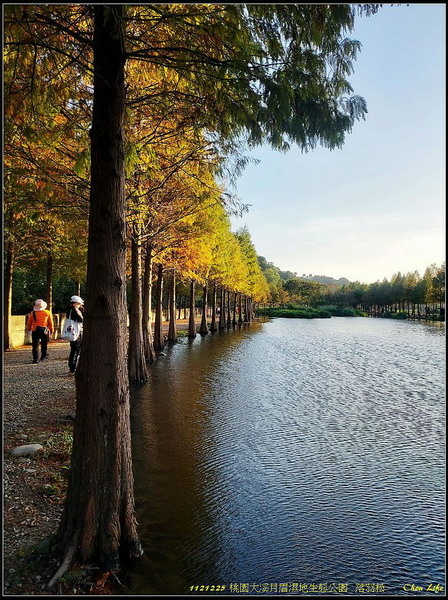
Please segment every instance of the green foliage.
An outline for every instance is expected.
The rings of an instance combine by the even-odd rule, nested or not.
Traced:
[[[211,161],[210,150],[204,151],[204,164],[223,163],[243,140],[251,146],[266,142],[283,151],[295,143],[305,152],[320,144],[329,148],[340,147],[356,121],[364,117],[367,110],[364,99],[354,94],[348,79],[361,44],[350,38],[356,14],[375,14],[379,5],[277,5],[201,5],[163,4],[127,6],[125,23],[127,104],[125,159],[127,185],[134,178],[138,182],[130,195],[141,218],[141,198],[150,195],[154,217],[154,194],[149,194],[141,180],[152,180],[159,171],[164,187],[175,174],[172,164],[179,164],[199,181],[202,171],[193,168],[192,145],[178,153],[166,152],[178,134],[186,144],[189,127],[200,144],[211,141],[218,151]],[[24,216],[15,217],[7,227],[7,238],[24,240],[18,229],[18,220],[33,222],[36,203],[52,216],[26,242],[27,256],[18,266],[29,265],[28,255],[40,260],[42,247],[56,260],[65,260],[67,273],[82,281],[86,246],[86,223],[77,219],[80,206],[87,217],[90,152],[88,135],[91,118],[92,83],[92,10],[82,5],[31,5],[26,8],[10,6],[5,11],[5,76],[8,117],[6,135],[8,155],[9,207],[20,206]],[[240,270],[241,290],[259,300],[270,294],[276,302],[285,299],[280,272],[271,265],[257,264],[256,254],[247,231],[237,235],[246,264]],[[15,284],[14,312],[24,312],[36,296],[44,297],[41,278]],[[56,279],[53,310],[64,310],[66,303],[59,296],[66,295],[68,285]],[[190,251],[191,274],[206,264],[206,251]],[[173,200],[162,193],[163,203],[169,205],[171,221],[179,224],[182,214],[173,214]],[[301,291],[301,300],[312,304],[319,288]],[[165,222],[159,251],[169,247]],[[161,138],[168,141],[162,151],[153,149]],[[233,286],[231,279],[220,274],[224,283]],[[237,163],[243,164],[246,159],[239,154]],[[75,239],[74,253],[67,251]],[[145,124],[144,136],[137,135]],[[156,44],[163,52],[153,52]]]
[[[322,295],[323,287],[320,283],[303,279],[295,278],[286,280],[283,284],[284,290],[288,292],[291,298],[304,304],[309,304],[313,305],[317,303]]]
[[[90,164],[90,149],[85,149],[79,153],[74,164],[73,169],[76,174],[81,177],[87,177],[89,172]]]
[[[350,316],[357,316],[357,312],[354,308],[346,306],[325,305],[319,305],[319,310],[324,310],[328,312],[333,316],[345,317]]]
[[[42,298],[46,301],[46,278],[45,273],[33,270],[15,269],[13,277],[12,312],[13,315],[21,315],[28,314],[32,309],[34,302],[37,298]],[[71,296],[76,293],[75,282],[65,277],[56,278],[53,282],[53,312],[58,313],[65,312]],[[81,297],[84,293],[84,289],[81,285]]]
[[[357,316],[357,311],[350,307],[344,307],[332,305],[320,305],[314,308],[295,303],[289,302],[286,303],[284,308],[274,309],[265,309],[268,311],[286,311],[293,314],[302,315],[317,315],[321,317],[334,316],[346,317],[347,316]],[[287,316],[286,314],[281,316]]]
[[[295,318],[305,318],[309,319],[316,318],[331,318],[331,314],[329,311],[301,306],[297,306],[294,308],[262,308],[258,309],[257,313],[268,317]]]
[[[282,271],[278,269],[280,277],[284,282],[290,279],[294,279],[298,277],[297,274],[290,271]]]
[[[267,299],[269,295],[269,286],[268,281],[262,271],[256,250],[247,227],[243,227],[234,234],[241,250],[242,255],[247,266],[247,277],[246,282],[248,286],[248,294],[255,298],[262,299]]]
[[[445,263],[438,267],[434,264],[427,268],[422,278],[416,271],[405,274],[398,273],[392,276],[390,282],[386,279],[369,284],[353,282],[338,288],[324,288],[318,304],[328,304],[340,306],[350,306],[355,308],[361,305],[365,307],[382,307],[388,310],[387,315],[397,319],[404,318],[403,316],[395,316],[400,312],[407,314],[404,310],[405,305],[443,304],[445,296]],[[434,305],[431,312],[434,313]],[[394,310],[390,310],[393,306]]]
[[[400,320],[404,320],[408,318],[408,314],[407,313],[403,311],[395,312],[390,311],[386,311],[382,316],[385,318],[388,318]]]

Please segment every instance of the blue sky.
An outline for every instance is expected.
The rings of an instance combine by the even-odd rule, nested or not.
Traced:
[[[372,17],[357,17],[355,30],[350,37],[361,41],[362,47],[354,66],[354,74],[349,78],[355,93],[366,98],[368,110],[365,121],[357,122],[342,149],[330,150],[319,147],[305,155],[295,147],[285,154],[261,146],[250,153],[260,161],[258,165],[249,165],[237,182],[237,196],[252,207],[242,218],[232,218],[233,230],[247,225],[257,252],[281,269],[303,274],[324,275],[369,283],[391,277],[394,273],[418,270],[422,274],[431,263],[441,264],[445,259],[445,162],[446,4],[385,5]]]

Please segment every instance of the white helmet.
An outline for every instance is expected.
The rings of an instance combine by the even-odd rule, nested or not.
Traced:
[[[73,303],[78,303],[83,305],[84,303],[84,302],[81,297],[77,296],[78,295],[74,295],[70,298],[70,302]]]

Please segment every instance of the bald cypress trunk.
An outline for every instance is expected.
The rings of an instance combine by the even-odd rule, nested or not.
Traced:
[[[210,330],[211,332],[215,332],[217,330],[216,317],[216,309],[217,289],[216,282],[214,282],[212,290],[212,307],[211,305],[212,311],[211,317]]]
[[[248,305],[248,321],[249,323],[253,322],[253,298],[251,297],[249,297],[247,307]]]
[[[248,303],[248,299],[247,295],[244,295],[244,322],[247,323],[249,322],[249,314]]]
[[[145,358],[147,362],[151,361],[155,359],[155,354],[153,342],[152,323],[152,248],[149,242],[146,245],[146,250],[144,266],[143,283],[143,297],[142,320],[143,344]]]
[[[220,306],[219,325],[219,329],[225,329],[226,325],[226,316],[225,295],[225,291],[224,287],[221,287],[220,292]]]
[[[12,293],[13,279],[14,257],[14,246],[11,241],[6,244],[6,258],[4,276],[4,350],[12,348],[11,339],[10,327],[12,310]]]
[[[71,465],[66,500],[58,534],[58,543],[65,565],[75,558],[83,564],[94,562],[104,571],[118,570],[121,559],[135,558],[142,553],[137,533],[137,524],[135,516],[131,448],[129,384],[127,366],[126,260],[124,172],[124,119],[125,97],[124,79],[123,6],[94,5],[94,93],[91,138],[91,181],[85,318],[83,344],[76,376],[76,414]],[[58,573],[48,585],[53,585]]]
[[[236,326],[237,318],[236,320],[237,310],[237,295],[235,291],[233,299],[233,311],[232,326],[234,327]]]
[[[188,338],[195,338],[197,334],[196,328],[195,317],[195,284],[194,280],[190,280],[190,308],[189,321]]]
[[[156,291],[156,297],[155,301],[156,305],[156,309],[154,331],[154,337],[153,342],[156,353],[162,351],[164,347],[164,341],[162,329],[163,311],[162,303],[163,291],[163,265],[159,263],[158,268]]]
[[[243,323],[243,318],[242,309],[243,311],[242,304],[242,295],[240,292],[239,297],[239,312],[238,323],[241,324]]]
[[[202,315],[200,328],[199,332],[202,336],[208,334],[207,317],[207,285],[206,283],[203,287],[203,298]]]
[[[174,270],[172,276],[170,280],[169,299],[169,322],[168,341],[173,343],[177,341],[176,315],[176,309],[175,305],[176,301],[175,292],[175,274]]]
[[[50,251],[47,254],[46,283],[46,297],[45,299],[48,305],[47,309],[52,313],[53,311],[53,257]]]
[[[141,244],[139,227],[135,227],[131,242],[131,264],[132,268],[131,279],[131,302],[129,322],[129,338],[128,361],[128,368],[130,381],[135,383],[146,381],[148,377],[144,347],[142,324],[142,317],[141,260]]]

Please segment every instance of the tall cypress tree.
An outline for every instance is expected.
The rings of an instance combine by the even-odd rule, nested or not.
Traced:
[[[74,559],[99,563],[105,570],[118,569],[119,557],[136,557],[141,553],[134,512],[126,343],[124,145],[125,88],[124,73],[125,63],[164,69],[182,76],[160,91],[167,105],[190,99],[189,117],[220,146],[244,139],[252,146],[265,142],[282,151],[294,143],[307,152],[318,144],[331,148],[341,146],[356,120],[365,116],[367,106],[361,97],[354,95],[347,79],[360,44],[346,37],[353,28],[356,11],[372,14],[379,5],[254,5],[250,4],[220,5],[156,4],[136,6],[108,5],[39,5],[9,6],[5,14],[6,49],[29,45],[36,58],[21,65],[34,78],[33,66],[50,55],[63,57],[60,68],[75,63],[86,76],[91,72],[90,53],[93,57],[93,112],[91,132],[91,175],[88,261],[84,342],[76,378],[77,412],[69,487],[58,539],[64,559],[55,581]],[[139,36],[133,33],[138,20]],[[142,93],[141,102],[151,100]]]
[[[126,263],[123,138],[125,102],[124,67],[124,33],[123,6],[94,6],[94,94],[91,136],[91,186],[85,322],[83,349],[76,374],[76,416],[70,474],[66,501],[58,535],[59,547],[64,558],[60,570],[49,584],[60,577],[75,557],[83,562],[95,559],[105,571],[118,569],[121,559],[137,557],[142,551],[138,538],[134,507],[130,425],[130,400],[126,350],[127,326],[126,287],[125,283]]]

